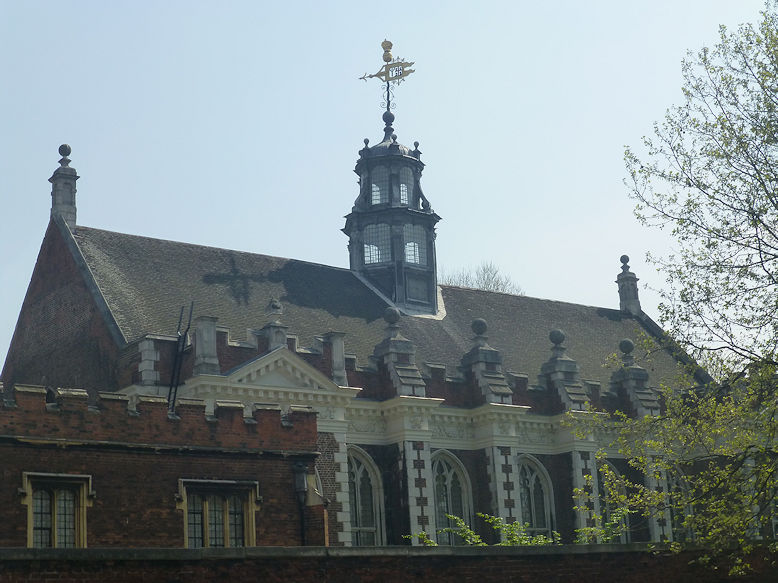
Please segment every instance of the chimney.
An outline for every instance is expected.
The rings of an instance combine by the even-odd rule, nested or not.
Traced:
[[[51,217],[61,216],[71,230],[75,229],[76,223],[76,182],[79,178],[75,169],[68,167],[71,161],[68,157],[71,152],[70,146],[66,144],[62,144],[59,148],[59,153],[62,157],[59,161],[60,167],[55,170],[49,181],[52,185],[52,190],[51,194],[52,198]]]
[[[638,317],[642,312],[639,299],[637,283],[638,279],[634,273],[630,271],[629,258],[627,255],[622,255],[620,259],[622,263],[622,272],[618,274],[616,282],[618,285],[618,289],[620,301],[620,310]]]

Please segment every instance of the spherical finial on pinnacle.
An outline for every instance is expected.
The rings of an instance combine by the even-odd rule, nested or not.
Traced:
[[[364,138],[363,142],[366,148],[367,146],[368,148],[369,140],[368,138]]]
[[[71,153],[71,147],[67,144],[62,144],[61,146],[60,144],[58,151],[61,156],[66,157],[70,155]]]
[[[619,344],[619,348],[623,354],[630,354],[634,349],[634,342],[629,339],[623,339]]]
[[[549,333],[549,338],[552,343],[557,346],[563,343],[565,339],[565,335],[563,331],[559,329],[554,329]]]
[[[478,336],[481,336],[485,334],[487,330],[487,324],[485,320],[481,318],[477,318],[472,321],[471,327],[472,331]]]
[[[415,148],[418,149],[419,145],[419,142],[418,141],[414,141],[414,143],[413,143]]]
[[[396,324],[400,319],[400,313],[398,309],[390,306],[385,309],[383,317],[386,322],[390,325]]]
[[[621,263],[625,265],[628,264],[629,260],[629,256],[625,254],[620,257],[620,259]]]
[[[391,125],[395,119],[395,116],[390,111],[386,111],[385,113],[384,111],[382,118],[384,122],[388,125]]]

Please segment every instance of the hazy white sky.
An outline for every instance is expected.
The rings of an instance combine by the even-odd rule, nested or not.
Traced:
[[[671,244],[666,232],[646,230],[635,221],[623,182],[623,146],[636,145],[669,106],[680,101],[680,63],[686,52],[717,42],[718,26],[758,20],[761,0],[548,1],[392,2],[128,1],[0,0],[0,201],[0,359],[4,359],[50,213],[50,175],[57,166],[59,144],[68,142],[78,174],[78,224],[104,229],[347,266],[346,236],[339,232],[358,192],[353,167],[365,136],[375,144],[382,136],[380,83],[357,80],[382,65],[380,42],[386,37],[394,43],[393,54],[415,62],[416,71],[395,93],[398,141],[409,145],[418,139],[426,167],[422,181],[423,191],[440,217],[437,242],[438,263],[451,270],[491,259],[532,296],[616,308],[619,255],[627,252],[642,283],[661,288],[663,279],[644,260],[646,251],[666,252]],[[656,295],[641,289],[644,310],[656,316]]]

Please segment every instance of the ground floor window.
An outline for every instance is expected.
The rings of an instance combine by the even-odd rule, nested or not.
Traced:
[[[186,544],[188,548],[253,546],[255,542],[255,515],[258,498],[258,487],[256,482],[193,480],[181,480],[179,508],[185,511],[185,524]]]
[[[523,458],[518,465],[519,497],[520,504],[521,522],[528,525],[529,532],[533,534],[544,534],[550,537],[552,528],[552,516],[551,509],[552,505],[550,493],[550,483],[540,464],[529,458]]]
[[[382,492],[380,476],[369,456],[361,450],[356,448],[349,448],[347,461],[352,541],[353,546],[373,546],[382,544]]]
[[[32,473],[23,473],[23,502],[28,508],[27,546],[34,548],[74,548],[86,546],[86,507],[91,504],[91,477],[83,475]]]
[[[463,467],[448,454],[443,453],[434,457],[432,471],[433,473],[436,523],[438,529],[455,526],[446,515],[452,515],[463,519],[466,523],[470,523],[470,495],[468,483]],[[447,545],[462,544],[462,540],[454,534],[447,532],[442,532],[437,534],[437,543]]]

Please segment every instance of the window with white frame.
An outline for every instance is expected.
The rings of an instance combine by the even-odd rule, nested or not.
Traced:
[[[404,237],[405,261],[412,264],[427,265],[427,257],[424,226],[418,225],[414,225],[406,224],[403,229]]]
[[[388,202],[389,180],[389,176],[388,169],[384,166],[376,166],[371,173],[371,204],[373,205],[382,204]]]
[[[434,456],[432,469],[434,484],[435,514],[437,529],[455,526],[446,515],[452,515],[461,518],[467,523],[471,521],[470,487],[464,469],[454,457],[444,451]],[[445,545],[462,544],[462,540],[451,533],[443,532],[437,534],[437,543]]]
[[[353,546],[374,546],[383,544],[383,525],[382,490],[380,476],[369,456],[359,448],[350,447],[348,452],[347,463],[351,524],[352,542]]]
[[[91,505],[91,477],[87,475],[32,473],[24,472],[23,477],[23,502],[28,508],[27,546],[34,548],[69,548],[86,547],[86,508]]]
[[[252,481],[210,480],[180,480],[178,508],[184,511],[185,521],[185,543],[188,548],[255,546],[255,514],[259,500],[257,483]]]
[[[383,223],[367,225],[364,231],[364,264],[371,264],[387,262],[391,260],[390,247],[390,230],[389,225]]]
[[[553,521],[551,486],[548,476],[540,463],[531,457],[521,457],[518,464],[518,484],[521,522],[528,525],[528,531],[533,534],[544,534],[550,536],[552,531],[552,519]]]

